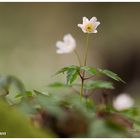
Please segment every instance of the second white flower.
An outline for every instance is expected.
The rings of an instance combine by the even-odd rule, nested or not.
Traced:
[[[56,43],[56,47],[58,48],[56,52],[59,54],[71,53],[76,47],[76,42],[72,35],[71,34],[67,34],[63,37],[63,41],[59,41]]]
[[[134,100],[128,95],[124,93],[122,94],[121,94],[118,96],[117,97],[113,102],[113,105],[116,110],[121,111],[132,107],[134,103]]]

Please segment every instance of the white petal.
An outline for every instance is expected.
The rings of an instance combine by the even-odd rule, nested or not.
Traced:
[[[85,34],[86,33],[85,26],[82,24],[78,24],[78,28],[79,26]]]
[[[95,29],[100,25],[100,22],[96,22],[94,23]]]
[[[65,46],[64,42],[60,41],[57,41],[56,43],[56,47],[61,49],[61,48],[65,47]]]
[[[70,34],[66,34],[66,36],[65,34],[63,38],[64,42],[68,42],[69,40],[69,38]]]
[[[93,33],[97,33],[99,31],[95,30],[94,29]]]
[[[97,21],[97,18],[96,17],[92,17],[90,20],[90,22],[94,22],[93,23]]]
[[[81,28],[82,29],[83,28],[83,24],[78,24],[77,26]]]
[[[75,43],[75,40],[71,34],[69,34],[69,42],[73,43],[74,41]]]
[[[55,53],[62,54],[65,52],[59,49],[55,51],[57,52]]]
[[[83,17],[83,24],[87,24],[89,21],[87,17]]]
[[[68,34],[64,35],[64,39],[63,37],[64,42],[71,42],[69,41],[74,40],[71,34]]]
[[[72,35],[70,34],[68,34],[64,36],[64,41],[68,47],[69,46],[76,47],[76,42]]]
[[[63,37],[63,41],[59,41],[56,43],[56,47],[58,48],[56,52],[59,54],[68,53],[72,52],[75,48],[76,46],[76,42],[74,38],[73,38],[71,34],[67,34]]]
[[[86,28],[82,28],[82,30],[85,34],[86,33],[88,32],[84,29]]]
[[[68,48],[62,49],[58,49],[56,52],[59,54],[65,54],[70,53],[75,49],[70,47]]]

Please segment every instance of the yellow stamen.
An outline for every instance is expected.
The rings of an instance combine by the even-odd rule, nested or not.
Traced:
[[[85,30],[89,33],[93,32],[94,28],[94,25],[90,23],[85,26]]]

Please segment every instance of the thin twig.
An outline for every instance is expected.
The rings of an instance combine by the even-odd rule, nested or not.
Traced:
[[[79,76],[80,76],[81,80],[84,79],[82,75],[81,76],[80,72],[78,72]]]
[[[87,80],[92,78],[96,75],[93,75],[91,76],[83,79],[86,80]]]
[[[80,94],[79,91],[77,91],[74,87],[70,86],[70,87],[73,91],[79,95]]]

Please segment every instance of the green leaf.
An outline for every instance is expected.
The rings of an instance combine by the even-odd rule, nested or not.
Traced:
[[[46,96],[42,94],[38,94],[37,98],[36,99],[37,103],[39,103],[39,105],[40,105],[44,108],[48,110],[46,111],[53,115],[57,117],[62,116],[63,116],[64,113],[63,108],[61,108],[60,104],[62,99],[60,98],[62,97],[57,95],[51,94],[51,96]]]
[[[53,88],[57,88],[70,87],[68,85],[60,82],[56,82],[54,83],[50,84],[47,86]]]
[[[15,96],[15,98],[20,98],[33,97],[35,95],[30,91],[25,91],[25,94],[22,94],[20,93]]]
[[[17,98],[22,98],[24,96],[22,94],[18,94],[14,97]]]
[[[78,66],[77,66],[71,65],[73,66],[65,67],[61,69],[57,72],[56,73],[55,75],[62,73],[65,74],[63,73],[67,72],[67,77],[66,75],[67,79],[67,84],[72,84],[76,79],[78,75],[78,73],[80,69]],[[59,84],[55,85],[52,86],[63,86],[61,84],[57,85]]]
[[[99,69],[99,71],[100,73],[105,75],[117,81],[120,81],[124,83],[126,82],[124,81],[115,73],[109,70],[104,69],[106,70]]]
[[[35,95],[30,91],[26,91],[26,95],[29,97],[31,97]]]
[[[63,73],[64,74],[69,68],[70,67],[66,67],[62,68],[58,71],[54,74],[57,75]]]
[[[96,80],[92,81],[94,80],[87,82],[89,83],[84,84],[84,88],[89,90],[90,89],[103,89],[101,88],[108,89],[114,89],[113,84],[110,82],[98,80]]]
[[[16,88],[17,91],[19,91],[19,93],[24,93],[25,92],[25,88],[23,84],[19,79],[14,76],[8,75],[4,76],[6,75],[1,75],[0,78],[0,91],[4,91],[2,92],[6,91],[4,92],[9,93],[10,91],[10,89],[12,86]]]
[[[55,73],[55,75],[57,75],[63,73],[63,74],[70,69],[77,69],[78,71],[79,67],[78,66],[72,65],[73,66],[64,67],[60,69],[60,70]]]
[[[90,74],[97,74],[98,72],[99,71],[95,68],[94,68],[87,66],[83,66],[79,69],[84,70]]]
[[[120,138],[128,137],[126,132],[124,128],[120,125],[116,123],[109,122],[105,119],[99,119],[97,118],[89,124],[89,132],[88,136],[91,138],[95,137],[98,138],[104,137],[111,138],[118,138],[122,137]]]
[[[69,69],[67,72],[67,84],[72,84],[76,79],[78,75],[78,73],[77,69]]]
[[[37,90],[33,90],[36,95],[41,95],[50,96],[50,93],[46,92],[41,92]]]
[[[19,79],[14,76],[8,75],[1,75],[0,78],[0,95],[4,96],[4,97],[9,104],[15,104],[20,102],[21,101],[20,98],[15,98],[15,97],[17,93],[20,94],[24,95],[25,93],[25,88],[23,84]]]

